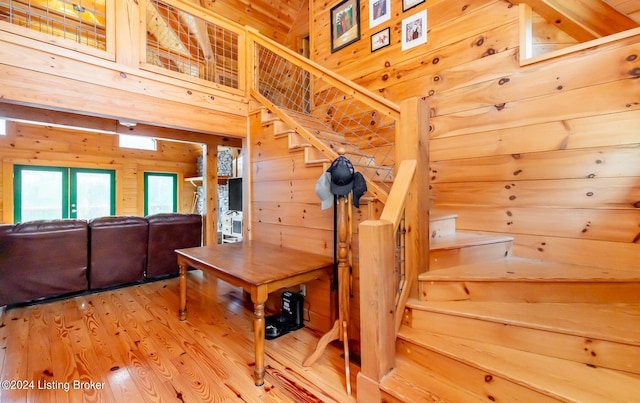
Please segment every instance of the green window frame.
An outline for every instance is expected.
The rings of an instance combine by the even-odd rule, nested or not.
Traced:
[[[25,165],[14,165],[14,223],[23,222],[23,198],[26,202],[30,195],[28,194],[23,194],[23,184],[28,185],[29,177],[25,175],[25,171],[33,172],[54,173],[60,174],[60,203],[59,218],[69,218],[68,186],[69,178],[68,168],[60,167]]]
[[[151,214],[162,213],[177,212],[178,177],[177,173],[151,172],[144,172],[144,215],[146,216]],[[171,193],[169,196],[163,195],[163,189],[157,187],[163,183],[166,185],[168,178],[170,181]],[[169,208],[162,207],[162,205],[157,202],[161,199],[161,203],[165,203],[165,206],[172,204]]]
[[[78,186],[80,182],[77,176],[84,174],[93,174],[108,175],[109,187],[108,208],[108,212],[95,215],[90,215],[90,217],[79,217],[82,218],[92,218],[98,216],[115,215],[115,202],[116,204],[115,189],[116,183],[115,170],[83,168],[70,168],[70,218],[78,218],[78,205],[80,201],[77,197],[82,193],[78,191]]]
[[[79,190],[79,175],[88,174],[95,174],[108,175],[109,193],[107,202],[109,210],[96,215],[85,216],[80,218],[87,219],[104,215],[115,215],[116,187],[116,179],[115,170],[48,166],[25,165],[15,164],[14,169],[14,222],[21,222],[33,219],[78,218],[78,196],[84,192],[81,185]],[[59,206],[59,210],[55,213],[42,215],[38,217],[29,216],[24,213],[25,208],[30,208],[29,203],[30,199],[40,199],[40,196],[45,197],[49,196],[53,206]],[[47,183],[52,183],[52,187],[41,189],[42,184],[36,181],[31,183],[34,187],[33,192],[22,187],[34,179],[27,174],[33,172],[45,174],[58,174],[60,179],[58,184],[54,176]],[[43,189],[46,195],[35,194]]]

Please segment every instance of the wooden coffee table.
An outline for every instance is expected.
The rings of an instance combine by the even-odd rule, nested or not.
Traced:
[[[332,267],[333,263],[330,257],[257,241],[243,241],[245,242],[219,244],[176,250],[180,276],[180,305],[179,312],[180,320],[186,320],[187,283],[186,278],[188,266],[211,274],[233,285],[241,287],[250,294],[254,307],[254,334],[255,356],[254,379],[256,386],[263,386],[265,369],[264,360],[264,340],[265,322],[264,307],[268,294],[279,289],[304,283],[318,278]]]

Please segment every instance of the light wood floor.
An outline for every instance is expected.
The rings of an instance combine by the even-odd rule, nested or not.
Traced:
[[[255,387],[252,380],[253,350],[252,312],[240,290],[214,278],[205,278],[201,271],[190,271],[188,275],[188,321],[178,321],[178,278],[3,311],[0,321],[0,362],[2,385],[0,402],[175,402],[214,402],[218,401],[275,402],[355,402],[355,376],[360,368],[351,363],[352,396],[346,396],[342,351],[332,344],[312,367],[302,367],[301,363],[314,349],[319,336],[305,328],[266,342],[266,374],[264,387]],[[6,389],[7,383],[3,380],[15,381],[11,387],[21,386],[26,389]]]

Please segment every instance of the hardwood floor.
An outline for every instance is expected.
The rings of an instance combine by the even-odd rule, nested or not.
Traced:
[[[300,364],[315,348],[319,335],[305,328],[266,342],[266,373],[264,387],[255,387],[252,379],[253,351],[252,311],[241,290],[214,278],[207,278],[199,271],[189,271],[188,276],[188,320],[181,323],[178,318],[179,292],[176,278],[57,301],[6,310],[0,318],[0,365],[2,372],[1,402],[170,402],[174,401],[191,402],[243,401],[254,402],[355,402],[355,377],[359,369],[351,363],[352,396],[346,395],[342,349],[331,345],[313,366],[305,368]]]

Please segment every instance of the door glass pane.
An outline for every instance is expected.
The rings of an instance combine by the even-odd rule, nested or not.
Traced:
[[[97,217],[113,215],[114,210],[113,201],[113,190],[112,186],[113,176],[110,171],[103,172],[77,169],[79,170],[72,170],[74,183],[72,185],[73,192],[72,196],[71,213],[71,217],[86,220]]]
[[[167,174],[145,173],[145,192],[146,196],[145,205],[145,215],[176,212],[176,186],[177,178],[175,174]]]
[[[58,219],[65,218],[63,213],[67,199],[64,193],[66,189],[64,185],[64,173],[54,168],[50,170],[38,169],[31,169],[23,168],[20,173],[19,197],[20,202],[18,206],[19,211],[14,220],[22,222],[40,219]]]

